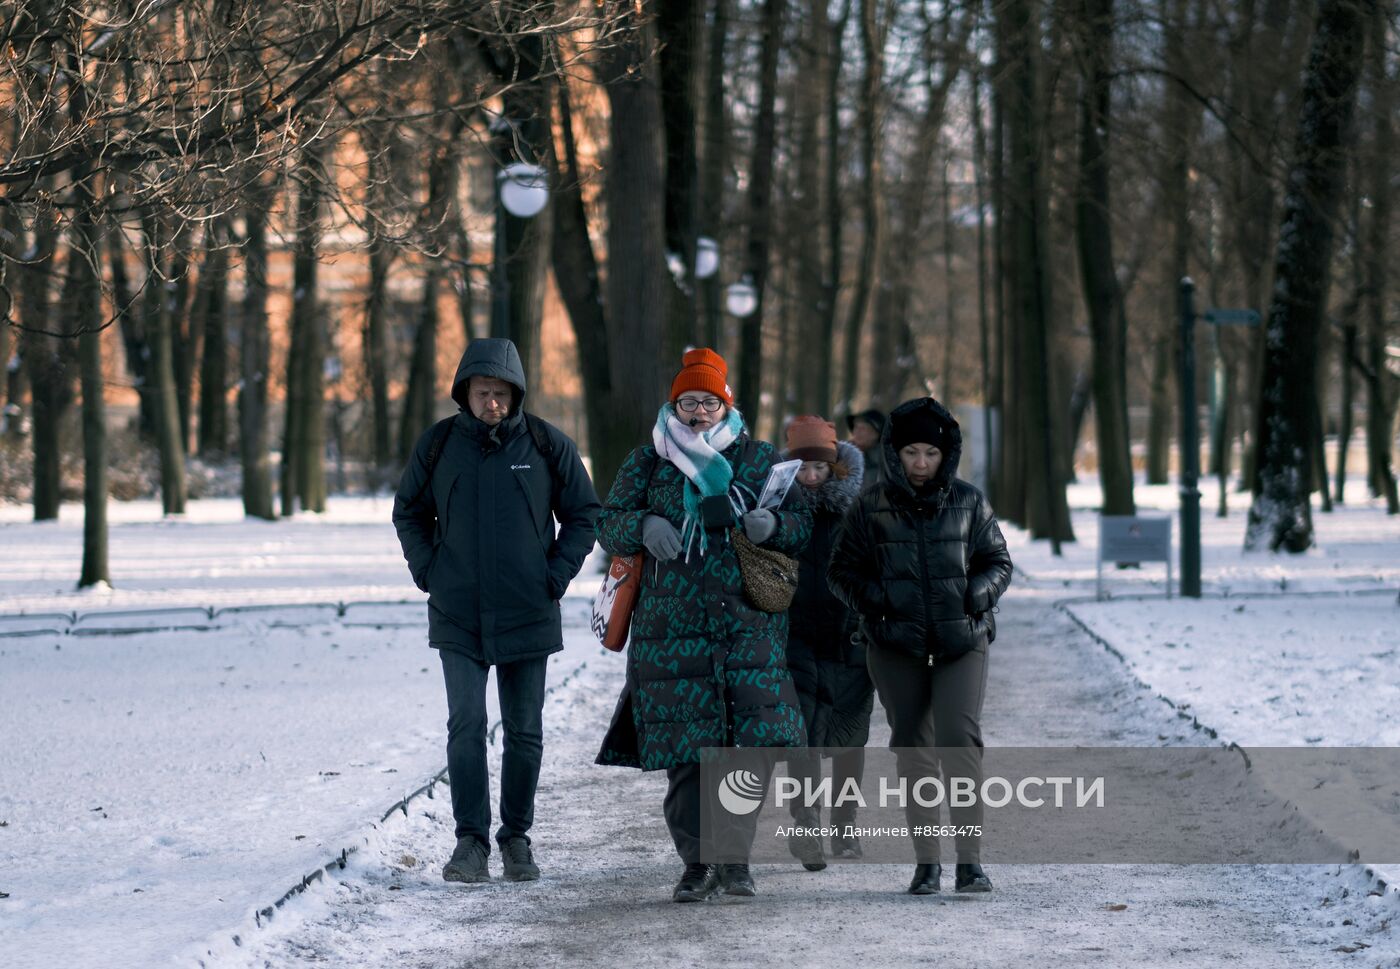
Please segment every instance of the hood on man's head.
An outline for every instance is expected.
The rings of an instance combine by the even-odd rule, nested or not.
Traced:
[[[500,379],[508,383],[515,389],[511,410],[512,416],[522,408],[526,390],[526,382],[524,369],[516,347],[511,340],[503,338],[481,338],[470,342],[460,361],[450,395],[462,410],[469,410],[468,394],[470,378],[476,376]]]

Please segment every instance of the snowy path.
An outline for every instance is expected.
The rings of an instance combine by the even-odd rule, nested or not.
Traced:
[[[794,866],[758,866],[759,898],[676,907],[668,899],[678,869],[660,813],[665,776],[593,766],[592,759],[622,677],[622,660],[602,652],[546,710],[546,758],[534,832],[545,880],[528,885],[447,886],[437,873],[452,840],[445,801],[418,803],[408,819],[387,825],[340,879],[295,900],[271,927],[246,937],[242,949],[214,939],[207,963],[222,966],[609,966],[924,965],[947,959],[954,965],[1277,966],[1400,965],[1400,946],[1384,926],[1396,913],[1392,899],[1371,896],[1355,868],[1220,866],[1000,866],[990,869],[998,890],[986,899],[914,898],[902,893],[907,867],[850,865],[810,874]],[[1205,740],[1156,697],[1133,684],[1120,664],[1048,603],[1048,594],[1022,589],[1004,602],[984,715],[989,745],[1192,745]],[[877,707],[875,745],[888,740]]]

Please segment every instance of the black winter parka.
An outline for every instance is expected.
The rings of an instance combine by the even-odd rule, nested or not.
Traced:
[[[949,411],[932,398],[921,398],[899,405],[882,432],[880,454],[885,464],[883,485],[865,491],[846,517],[837,536],[827,575],[831,590],[860,615],[865,639],[876,649],[886,649],[928,659],[929,663],[954,659],[995,639],[993,608],[1011,581],[1012,563],[989,503],[977,487],[955,478],[962,451],[961,429]],[[929,487],[916,491],[909,483],[889,435],[897,418],[921,408],[929,410],[948,429],[951,442]]]
[[[515,346],[505,339],[481,339],[471,342],[459,365],[451,395],[463,410],[455,418],[428,482],[427,457],[433,433],[431,428],[420,437],[404,470],[392,517],[415,585],[429,593],[429,640],[433,647],[457,651],[489,665],[553,654],[563,648],[559,601],[593,547],[600,504],[574,443],[560,430],[541,421],[553,450],[552,458],[544,456],[530,434],[524,416],[525,376]],[[476,418],[468,407],[467,392],[472,375],[503,379],[515,389],[510,415],[493,428]]]

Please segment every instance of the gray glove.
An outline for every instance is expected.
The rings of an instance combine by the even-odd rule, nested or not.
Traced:
[[[746,513],[742,519],[744,530],[749,540],[756,544],[761,544],[772,536],[777,530],[777,521],[773,512],[768,509],[756,509]]]
[[[643,542],[649,553],[658,561],[668,561],[678,556],[682,549],[682,545],[679,532],[666,518],[653,514],[648,514],[642,521]]]

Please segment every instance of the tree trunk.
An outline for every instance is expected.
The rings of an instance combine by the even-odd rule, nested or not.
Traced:
[[[655,322],[664,316],[669,281],[664,260],[664,145],[654,32],[645,5],[638,14],[628,14],[626,37],[606,53],[603,76],[611,110],[609,121],[609,177],[603,193],[607,219],[607,265],[608,358],[614,407],[603,451],[593,456],[598,474],[613,474],[631,448],[649,440],[659,405],[666,399],[667,379],[679,366],[680,360],[662,360],[662,334]]]
[[[1316,405],[1315,359],[1330,277],[1332,226],[1341,189],[1367,22],[1362,0],[1320,0],[1317,25],[1304,83],[1303,101],[1275,261],[1275,283],[1268,318],[1257,422],[1258,464],[1244,547],[1302,552],[1314,543],[1309,495],[1312,445],[1311,412]]]
[[[1354,428],[1354,401],[1355,395],[1353,371],[1353,360],[1358,356],[1357,341],[1357,331],[1355,320],[1350,320],[1343,327],[1343,344],[1340,374],[1341,381],[1338,426],[1338,451],[1334,491],[1337,504],[1344,504],[1346,479],[1348,468],[1348,451]]]
[[[741,321],[741,338],[737,373],[736,404],[756,434],[760,424],[763,383],[763,326],[767,280],[769,273],[772,195],[776,122],[777,75],[787,0],[764,0],[762,40],[759,71],[759,98],[755,126],[748,201],[748,238],[745,273],[755,290],[757,299],[753,314]]]
[[[977,268],[979,343],[981,374],[982,421],[984,468],[984,483],[988,497],[996,504],[999,450],[996,438],[995,415],[1001,411],[992,369],[991,332],[994,322],[989,314],[988,294],[989,276],[986,208],[988,204],[986,186],[987,149],[982,104],[983,70],[980,61],[975,63],[972,76],[972,120],[974,127],[974,176],[977,211]]]
[[[824,202],[826,217],[826,270],[820,328],[820,344],[825,350],[818,364],[819,397],[815,401],[815,413],[831,416],[834,385],[834,357],[837,321],[837,307],[843,266],[843,227],[845,219],[844,195],[841,188],[841,152],[840,87],[844,38],[851,8],[851,0],[843,0],[840,17],[826,25],[823,68],[826,85],[825,177],[826,189]],[[823,0],[814,0],[813,8],[820,6],[826,9]]]
[[[59,432],[64,415],[72,401],[72,377],[65,342],[47,333],[54,330],[51,284],[56,264],[57,231],[51,218],[43,218],[34,227],[30,248],[36,253],[34,260],[19,267],[18,316],[25,329],[21,332],[20,349],[24,369],[31,390],[31,442],[33,461],[33,501],[35,521],[55,520],[58,516],[61,497],[60,447]]]
[[[821,178],[823,144],[820,130],[824,112],[827,29],[825,0],[811,0],[807,6],[804,35],[799,46],[797,72],[804,82],[796,84],[793,92],[795,203],[787,206],[784,234],[795,257],[789,260],[796,298],[783,301],[798,308],[797,337],[793,342],[802,357],[790,371],[795,381],[795,412],[801,414],[825,414],[831,352],[831,336],[826,331],[827,266],[825,257],[827,213]]]
[[[705,83],[703,149],[700,173],[698,220],[700,233],[717,241],[722,239],[724,227],[721,219],[725,169],[727,164],[727,119],[725,105],[726,46],[729,23],[729,0],[714,0],[709,30]],[[696,338],[698,344],[708,346],[722,353],[724,301],[720,271],[700,284],[701,307],[699,313],[702,320]]]
[[[173,241],[167,227],[162,225],[159,215],[149,212],[143,219],[146,246],[147,278],[144,302],[146,332],[151,336],[152,355],[149,375],[155,403],[156,441],[159,454],[163,513],[167,515],[184,514],[185,508],[184,445],[180,435],[178,396],[175,374],[173,333],[173,303],[167,291],[164,256]]]
[[[68,271],[72,297],[69,307],[77,334],[81,384],[84,467],[84,537],[79,589],[109,582],[107,507],[107,449],[105,399],[101,347],[102,313],[99,273],[100,257],[92,210],[96,207],[92,174],[82,162],[72,172],[72,195],[73,199],[72,238]],[[87,117],[87,87],[76,85],[69,97],[70,120],[79,127]],[[77,52],[70,49],[67,58],[70,77],[82,76]]]
[[[369,290],[366,303],[364,345],[365,359],[369,377],[372,431],[372,454],[376,475],[389,466],[392,460],[388,387],[387,348],[385,310],[387,280],[393,256],[382,238],[371,240],[369,251]]]
[[[855,287],[847,315],[844,346],[841,402],[838,409],[842,415],[851,415],[860,409],[856,404],[859,356],[864,326],[873,309],[876,272],[880,262],[883,228],[882,185],[883,181],[879,134],[883,80],[883,37],[878,25],[879,0],[859,0],[859,29],[864,67],[858,107],[858,130],[861,178],[860,194],[863,225],[855,279]]]
[[[990,158],[991,197],[994,214],[992,246],[994,273],[993,303],[996,333],[996,354],[992,369],[996,385],[995,396],[999,403],[998,467],[999,473],[994,501],[999,517],[1021,526],[1026,524],[1025,476],[1021,442],[1020,419],[1024,409],[1006,393],[1006,387],[1020,388],[1018,354],[1014,350],[1018,336],[1013,309],[1013,278],[1012,235],[1008,228],[1010,213],[1007,154],[1007,125],[1008,105],[1011,100],[1009,61],[1010,57],[1009,33],[1002,16],[994,21],[995,67],[992,73],[992,142]]]
[[[190,432],[193,398],[193,377],[200,351],[202,320],[192,319],[189,294],[190,261],[182,245],[177,244],[171,263],[171,278],[166,289],[166,311],[169,315],[172,352],[172,364],[176,391],[177,427],[182,453],[188,453],[191,437]],[[204,271],[201,266],[201,279]]]
[[[562,301],[569,315],[577,344],[593,479],[600,492],[605,490],[636,439],[620,434],[614,426],[615,403],[610,360],[608,322],[604,308],[597,262],[589,232],[581,189],[568,86],[561,82],[557,87],[562,156],[553,166],[558,173],[557,188],[551,208],[554,223],[552,235],[553,269]]]
[[[493,60],[497,79],[505,86],[501,94],[503,119],[492,127],[496,135],[492,154],[501,167],[516,161],[537,164],[548,159],[550,102],[544,72],[544,48],[541,34],[531,31],[523,34],[498,50]],[[493,336],[508,336],[517,346],[528,384],[535,385],[540,358],[539,336],[541,327],[545,278],[550,250],[549,232],[552,219],[546,217],[519,218],[498,207],[497,233],[503,233],[503,262],[509,297],[505,332],[493,332]]]
[[[1115,26],[1113,0],[1082,0],[1080,5],[1081,53],[1081,93],[1079,117],[1079,184],[1076,199],[1077,240],[1083,292],[1092,334],[1092,381],[1099,473],[1103,495],[1102,514],[1124,516],[1135,514],[1127,402],[1127,322],[1114,258],[1111,221],[1109,141],[1111,94],[1110,59]]]
[[[1367,255],[1366,330],[1368,381],[1366,430],[1369,478],[1373,495],[1385,497],[1389,514],[1400,514],[1400,497],[1392,461],[1397,383],[1385,367],[1390,322],[1387,316],[1393,199],[1395,78],[1387,68],[1389,14],[1393,3],[1377,3],[1371,22],[1372,37],[1368,70],[1373,102],[1371,112],[1373,127],[1372,162],[1367,185],[1371,206],[1365,246]]]
[[[324,439],[324,327],[317,290],[322,194],[322,146],[314,141],[304,148],[296,204],[296,231],[293,250],[293,294],[291,318],[291,344],[287,368],[287,409],[285,417],[281,479],[281,515],[290,516],[299,510],[325,512]]]
[[[238,396],[240,455],[242,471],[242,494],[245,513],[248,517],[275,520],[268,448],[267,410],[267,378],[269,367],[267,312],[268,287],[267,272],[267,222],[271,206],[271,187],[257,180],[250,188],[245,209],[246,235],[242,249],[243,257],[244,292],[240,322],[240,378]]]
[[[79,338],[79,353],[82,391],[82,414],[84,469],[84,532],[82,565],[78,586],[82,588],[109,582],[107,508],[108,499],[106,421],[101,349],[101,310],[99,286],[87,259],[77,259],[77,271],[87,277],[80,285],[82,314],[74,320],[85,330]],[[96,243],[89,213],[80,205],[80,213],[75,219],[80,243],[86,252],[96,253]]]
[[[400,448],[399,459],[406,463],[418,438],[435,420],[437,337],[438,321],[437,302],[440,273],[436,262],[429,261],[423,282],[423,289],[410,362],[410,373],[402,410],[399,436]]]
[[[698,142],[696,99],[697,62],[704,17],[704,0],[668,0],[657,5],[660,83],[666,152],[665,233],[667,253],[678,255],[684,269],[672,291],[672,309],[668,321],[667,356],[678,357],[686,345],[696,339],[698,325],[695,269],[699,181]]]
[[[1074,540],[1065,493],[1063,419],[1057,416],[1048,333],[1053,302],[1048,268],[1049,242],[1048,190],[1041,154],[1042,140],[1038,71],[1039,34],[1029,0],[1009,0],[998,13],[998,27],[1006,32],[1006,126],[1009,153],[1007,179],[1007,230],[1010,237],[1013,350],[1019,372],[1017,403],[1021,412],[1007,427],[1014,443],[1021,451],[1026,485],[1024,517],[1034,538],[1050,538],[1054,554],[1060,554],[1060,542]]]
[[[200,366],[198,449],[200,457],[220,459],[227,451],[228,436],[226,399],[228,362],[227,357],[227,286],[229,245],[221,222],[217,221],[208,226],[211,236],[200,276],[197,299],[202,308],[198,314],[201,323],[203,347]]]
[[[155,393],[155,383],[151,375],[151,346],[145,326],[145,293],[134,293],[129,278],[126,257],[127,238],[121,224],[114,221],[107,235],[108,258],[115,308],[124,351],[126,367],[138,396],[137,432],[142,441],[154,443],[156,439],[156,414],[158,403]]]

